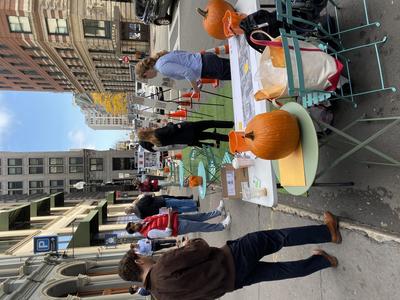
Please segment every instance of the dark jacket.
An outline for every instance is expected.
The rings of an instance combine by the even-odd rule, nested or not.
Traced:
[[[144,282],[144,287],[158,300],[207,300],[219,298],[226,293],[234,290],[235,269],[232,255],[228,246],[225,246],[221,248],[211,247],[202,239],[193,239],[184,247],[169,251],[161,256],[147,275]]]
[[[159,128],[155,130],[155,135],[160,142],[164,146],[176,144],[186,144],[190,146],[198,145],[198,141],[196,138],[194,127],[191,122],[183,122],[175,124],[170,122],[165,127]]]
[[[147,195],[135,202],[136,209],[134,211],[137,217],[141,219],[154,215],[159,214],[159,209],[166,206],[166,202],[162,196],[153,196]]]

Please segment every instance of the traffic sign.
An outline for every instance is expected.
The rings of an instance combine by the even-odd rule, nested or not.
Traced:
[[[34,248],[34,253],[54,252],[58,252],[58,236],[35,236],[33,240]]]

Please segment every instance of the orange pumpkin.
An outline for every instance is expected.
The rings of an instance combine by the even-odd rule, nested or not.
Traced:
[[[163,170],[165,174],[166,173],[169,173],[170,172],[170,168],[167,166],[165,166]]]
[[[206,32],[212,37],[222,40],[226,39],[224,32],[223,24],[222,20],[227,10],[234,12],[234,9],[231,4],[223,0],[210,0],[207,5],[205,9],[203,10],[199,8],[197,10],[199,14],[203,16],[204,20],[203,21],[203,26]]]
[[[196,187],[202,184],[202,180],[203,180],[201,176],[189,176],[189,187]]]
[[[274,160],[286,157],[296,149],[298,145],[300,137],[300,133],[298,123],[296,117],[283,110],[279,110],[271,112],[256,115],[248,124],[245,131],[245,141],[254,155],[263,159]]]

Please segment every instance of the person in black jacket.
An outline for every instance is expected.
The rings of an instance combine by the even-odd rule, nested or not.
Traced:
[[[166,195],[160,196],[146,195],[141,197],[134,201],[133,205],[125,209],[125,213],[129,214],[134,213],[138,218],[143,219],[150,216],[154,215],[159,214],[159,209],[165,207],[170,207],[176,211],[180,213],[189,212],[194,212],[198,211],[197,206],[197,202],[191,198],[183,197],[178,197]]]
[[[149,142],[156,146],[165,146],[179,144],[185,144],[189,146],[197,146],[201,147],[203,143],[202,140],[216,140],[218,146],[220,141],[229,141],[228,135],[216,133],[217,132],[206,132],[207,129],[226,128],[233,128],[234,122],[230,121],[223,121],[205,120],[207,121],[188,122],[176,123],[178,124],[170,123],[163,127],[155,129],[151,128],[146,128],[138,130],[138,135],[140,142]]]

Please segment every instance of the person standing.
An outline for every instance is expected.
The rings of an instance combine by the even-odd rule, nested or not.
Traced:
[[[230,63],[229,59],[221,58],[213,53],[204,53],[204,54],[188,52],[186,51],[176,50],[171,52],[165,51],[161,51],[156,54],[137,63],[135,67],[135,73],[139,79],[150,79],[156,77],[158,72],[167,77],[177,80],[185,80],[189,81],[195,93],[196,92],[200,92],[200,78],[206,78],[224,80],[231,80]]]
[[[210,232],[221,231],[228,228],[231,222],[231,217],[229,213],[223,221],[219,223],[206,223],[207,220],[220,216],[225,211],[222,199],[218,208],[210,212],[180,215],[170,209],[168,210],[168,214],[163,214],[151,216],[146,218],[140,222],[128,222],[126,226],[126,230],[129,234],[140,233],[141,235],[150,239],[163,238],[197,232]]]
[[[306,259],[302,260],[286,262],[267,262],[259,261],[265,256],[277,252],[283,247],[287,247],[300,245],[326,243],[330,242],[339,244],[342,240],[338,225],[338,219],[329,212],[324,212],[324,225],[317,225],[255,232],[250,233],[236,240],[229,241],[221,248],[211,247],[202,239],[189,240],[184,247],[169,251],[161,256],[156,262],[149,257],[141,256],[130,250],[121,260],[119,266],[119,276],[125,281],[142,281],[143,287],[147,290],[158,300],[173,300],[216,299],[229,292],[254,284],[266,281],[280,280],[306,276],[329,267],[337,267],[338,263],[337,258],[320,249],[314,250],[313,255]]]
[[[197,202],[190,198],[176,198],[172,196],[167,195],[161,196],[149,195],[145,195],[137,198],[131,206],[125,209],[125,213],[128,214],[134,213],[138,218],[143,219],[150,216],[159,214],[160,208],[167,207],[171,208],[179,213],[192,212],[198,212]]]
[[[175,239],[155,239],[151,240],[147,239],[140,239],[135,243],[131,244],[131,249],[134,249],[137,253],[143,255],[150,256],[154,253],[153,252],[177,246],[177,240]]]
[[[228,135],[214,132],[207,132],[208,129],[225,128],[231,128],[234,126],[234,122],[230,121],[223,121],[205,120],[205,121],[173,123],[171,122],[164,127],[155,129],[151,128],[143,128],[138,131],[138,137],[141,142],[149,142],[158,147],[180,144],[191,146],[197,146],[201,147],[203,144],[202,140],[215,140],[218,146],[221,141],[229,141]]]

